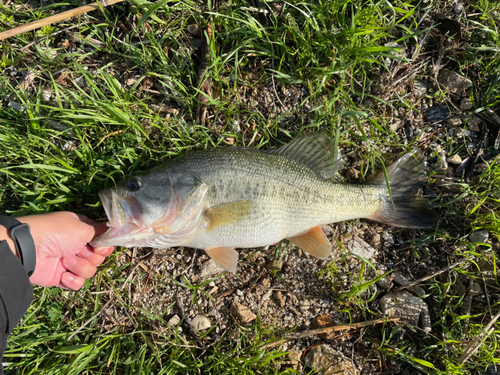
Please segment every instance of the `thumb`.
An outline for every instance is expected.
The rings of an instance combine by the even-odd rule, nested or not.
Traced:
[[[102,223],[98,223],[91,219],[83,215],[78,215],[78,217],[80,221],[92,227],[93,233],[91,239],[93,239],[99,236],[104,233],[109,229],[106,223],[100,222]]]

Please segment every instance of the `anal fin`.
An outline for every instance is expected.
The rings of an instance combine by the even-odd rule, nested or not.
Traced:
[[[235,272],[238,261],[238,254],[233,248],[227,247],[211,247],[205,249],[206,253],[222,268],[230,272]]]
[[[327,258],[331,251],[331,245],[328,239],[320,226],[317,226],[299,235],[292,237],[287,238],[300,248],[308,253],[313,256],[318,258],[323,259]]]

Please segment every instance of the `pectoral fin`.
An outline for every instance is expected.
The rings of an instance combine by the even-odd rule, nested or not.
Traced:
[[[323,259],[327,258],[331,251],[331,245],[325,234],[320,226],[317,226],[297,236],[287,238],[300,248],[310,254],[318,258]]]
[[[235,223],[246,218],[250,214],[253,207],[253,201],[249,200],[244,201],[237,201],[218,206],[210,209],[205,212],[205,216],[208,221],[207,231],[216,227],[223,226]]]
[[[230,272],[234,272],[236,268],[238,260],[238,254],[233,248],[225,247],[211,247],[206,249],[205,248],[206,253],[222,268]]]

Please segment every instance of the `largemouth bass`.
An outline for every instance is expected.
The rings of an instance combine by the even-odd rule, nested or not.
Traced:
[[[340,154],[332,141],[323,134],[313,133],[299,138],[278,149],[265,151],[249,148],[216,148],[188,154],[177,160],[170,161],[144,175],[135,177],[99,194],[108,218],[110,229],[92,242],[92,246],[111,246],[164,248],[182,246],[204,249],[217,264],[229,271],[235,271],[239,254],[233,249],[259,247],[274,244],[286,238],[316,258],[326,258],[330,253],[331,245],[319,225],[359,218],[366,218],[399,227],[419,228],[432,227],[436,222],[436,216],[421,193],[426,177],[422,155],[417,151],[403,156],[368,184],[354,185],[330,181],[341,165]]]

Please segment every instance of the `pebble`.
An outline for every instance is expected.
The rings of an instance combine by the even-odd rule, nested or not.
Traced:
[[[211,324],[208,318],[207,318],[203,315],[197,315],[192,321],[192,326],[198,331],[202,331],[207,329],[211,327]]]
[[[479,125],[481,124],[481,120],[478,117],[474,116],[467,122],[467,126],[470,131],[475,132],[480,132],[481,130]]]
[[[50,101],[52,94],[50,88],[44,88],[41,93],[41,97],[43,101],[48,102]]]
[[[449,156],[447,159],[448,163],[452,164],[456,164],[457,165],[461,163],[462,162],[462,158],[457,154],[456,154]]]
[[[488,231],[486,230],[482,230],[480,231],[474,232],[474,233],[470,235],[469,240],[470,238],[470,242],[477,243],[485,243],[488,241],[489,235]]]
[[[238,302],[233,302],[230,309],[232,315],[233,315],[239,319],[241,323],[245,324],[250,322],[256,319],[257,316],[247,307],[243,305]]]
[[[360,238],[354,238],[354,240],[348,243],[346,247],[349,252],[354,255],[369,260],[373,258],[377,252],[373,247]]]
[[[307,300],[303,300],[300,305],[300,308],[304,310],[305,310],[309,309],[311,305],[309,301]]]
[[[370,244],[373,248],[378,250],[379,249],[382,247],[381,238],[381,237],[377,232],[372,238],[370,242]]]
[[[318,375],[358,375],[359,372],[350,360],[346,358],[343,354],[324,344],[321,344],[310,350],[305,357],[305,366],[317,372]]]
[[[270,299],[272,294],[272,290],[268,290],[262,297],[262,301],[265,301]]]
[[[272,271],[276,270],[281,271],[282,267],[283,267],[283,263],[282,261],[274,260],[266,264],[266,268],[271,271]]]
[[[416,79],[413,83],[413,87],[415,94],[419,97],[425,96],[429,88],[429,86],[425,81],[418,79]]]
[[[396,273],[394,276],[393,281],[402,286],[406,286],[410,284],[410,281],[402,275],[400,273]],[[415,286],[408,287],[407,290],[415,294],[420,297],[422,297],[425,295],[425,291],[419,286],[417,285],[413,285]]]
[[[407,291],[404,290],[396,293],[389,293],[383,296],[380,301],[380,307],[384,315],[390,316],[392,318],[398,318],[403,322],[414,326],[418,326],[418,322],[423,308],[424,303],[422,299],[414,296]]]
[[[451,112],[447,106],[445,105],[439,105],[437,106],[431,107],[427,110],[426,114],[426,118],[428,122],[437,122],[445,119]]]
[[[329,316],[327,315],[321,315],[313,319],[312,323],[312,327],[313,329],[317,329],[330,327],[334,326]],[[324,339],[328,339],[332,338],[335,334],[335,332],[331,331],[333,332],[323,333],[318,335],[319,337]]]
[[[454,93],[460,92],[472,87],[472,81],[467,78],[462,76],[455,72],[445,68],[440,70],[438,78],[439,83],[449,92]]]
[[[473,107],[473,102],[468,98],[462,98],[460,105],[460,109],[464,111],[467,111],[472,109]]]
[[[448,119],[447,118],[446,124],[450,126],[458,126],[462,125],[462,119],[458,117],[452,117]]]
[[[284,308],[285,306],[285,301],[283,297],[283,295],[281,291],[278,291],[274,293],[273,298],[274,300],[280,308]]]
[[[237,295],[241,297],[244,297],[244,292],[238,289],[237,288],[236,293]]]
[[[225,271],[223,269],[217,265],[213,259],[210,259],[202,265],[200,273],[200,277],[203,279],[207,278],[211,276],[218,275]]]

